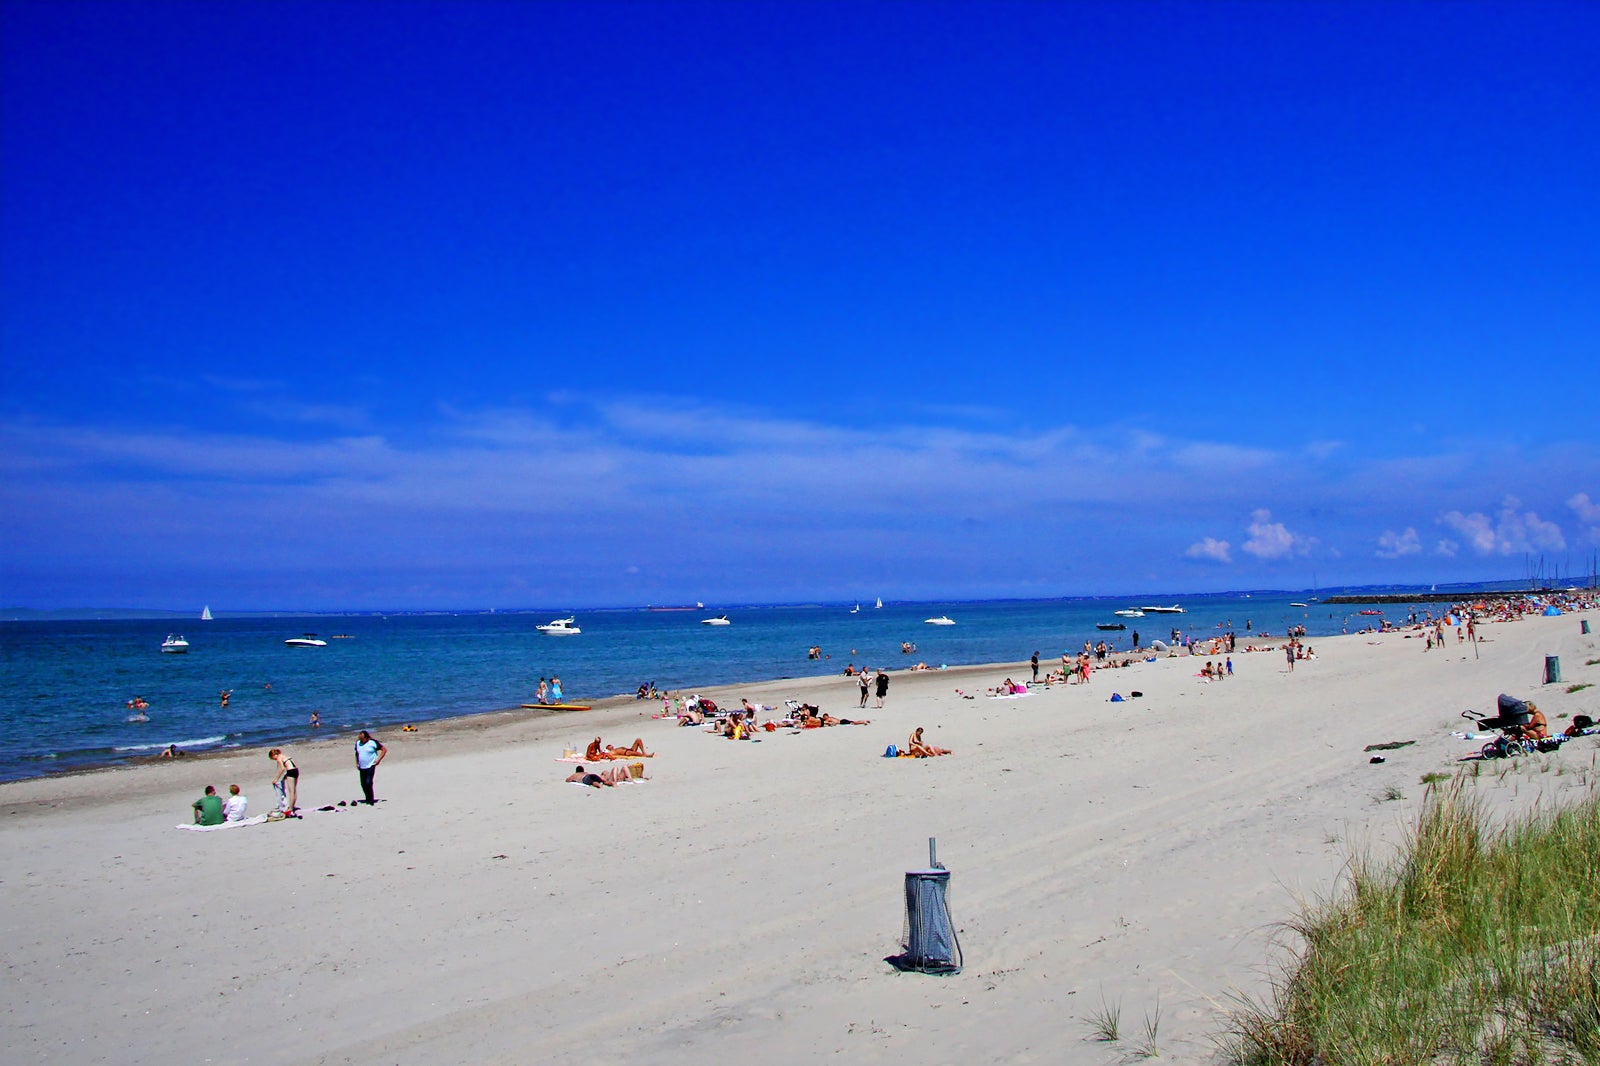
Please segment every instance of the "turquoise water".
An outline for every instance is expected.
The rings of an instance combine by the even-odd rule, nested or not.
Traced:
[[[175,628],[170,620],[2,622],[0,631],[0,781],[150,756],[171,743],[195,751],[304,739],[310,712],[319,711],[325,730],[383,727],[512,707],[531,701],[540,677],[561,676],[569,702],[632,693],[645,680],[670,689],[840,673],[848,662],[899,670],[920,661],[936,666],[1023,660],[1037,648],[1046,661],[1102,638],[1126,649],[1136,628],[1146,643],[1178,627],[1198,638],[1232,626],[1281,634],[1289,624],[1304,624],[1312,636],[1357,629],[1363,621],[1345,607],[1290,608],[1291,595],[1185,597],[1186,614],[1128,619],[1126,633],[1101,633],[1094,628],[1119,608],[1175,599],[964,602],[863,606],[754,607],[726,609],[732,625],[717,628],[699,623],[724,609],[687,612],[611,610],[578,613],[579,637],[546,637],[534,628],[556,613],[195,619],[181,628],[192,647],[186,655],[161,654],[159,644]],[[282,642],[309,629],[329,639],[325,648],[294,649]],[[150,702],[146,723],[128,722],[127,702],[137,695]],[[955,626],[930,626],[923,619],[943,614],[957,621]],[[917,642],[915,655],[901,654],[901,641]],[[820,645],[827,659],[807,659],[812,645]],[[227,708],[220,707],[220,691],[233,691]]]

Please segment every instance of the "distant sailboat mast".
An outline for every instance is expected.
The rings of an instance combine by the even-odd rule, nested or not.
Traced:
[[[203,609],[201,616],[201,620],[209,621],[214,620],[208,604]]]
[[[880,609],[884,606],[880,596],[878,597],[875,604],[875,608]]]

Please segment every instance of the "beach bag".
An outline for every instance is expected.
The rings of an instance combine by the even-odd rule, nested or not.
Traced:
[[[1110,702],[1124,702],[1124,698],[1118,693],[1113,693],[1110,698]]]
[[[888,758],[897,758],[899,754],[897,747],[893,744],[889,744],[884,753],[883,757]]]

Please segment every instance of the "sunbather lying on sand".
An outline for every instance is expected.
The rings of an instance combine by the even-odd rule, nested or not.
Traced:
[[[923,740],[924,729],[919,727],[910,735],[906,751],[913,756],[921,758],[948,755],[953,752],[950,750],[927,744]]]
[[[633,780],[627,767],[620,766],[607,769],[598,773],[585,771],[585,767],[579,764],[574,772],[565,778],[565,782],[572,782],[597,787],[613,787],[618,784]]]
[[[837,718],[812,705],[803,705],[796,711],[795,722],[802,728],[815,728],[844,725],[866,725],[871,723],[867,720],[854,720]]]
[[[596,737],[589,745],[585,753],[585,759],[596,761],[642,757],[654,757],[654,753],[645,752],[642,738],[637,738],[630,747],[619,747],[612,745],[603,745],[601,738]]]

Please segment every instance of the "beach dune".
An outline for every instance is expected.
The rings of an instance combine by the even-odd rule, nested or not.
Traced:
[[[272,765],[259,751],[0,785],[0,935],[7,985],[0,1032],[10,1062],[536,1062],[606,1054],[649,1062],[699,1062],[742,1055],[777,1061],[933,1061],[1120,1062],[1127,1049],[1094,1042],[1085,1017],[1118,1003],[1126,1032],[1155,1017],[1164,1061],[1212,1062],[1220,1009],[1234,990],[1260,995],[1295,901],[1330,894],[1352,848],[1383,849],[1400,838],[1424,796],[1421,774],[1461,770],[1478,745],[1452,737],[1464,708],[1491,709],[1500,691],[1536,698],[1557,727],[1572,713],[1596,713],[1591,693],[1540,685],[1544,655],[1563,655],[1568,681],[1591,679],[1595,642],[1567,615],[1483,626],[1484,643],[1430,652],[1400,633],[1316,639],[1317,659],[1288,672],[1282,652],[1234,653],[1235,677],[1209,684],[1194,676],[1203,658],[1163,658],[1014,700],[964,699],[1025,665],[899,674],[869,726],[761,734],[760,743],[733,742],[648,717],[656,705],[627,702],[571,716],[486,715],[468,724],[386,734],[376,808],[336,806],[360,796],[350,737],[296,748],[305,818],[218,833],[176,832],[204,785],[242,784],[256,813],[270,806]],[[950,903],[967,967],[953,978],[896,973],[883,960],[900,949],[903,871],[925,866],[929,836],[952,873]],[[1482,775],[1475,787],[1495,809],[1511,812],[1593,787],[1594,740]],[[599,734],[612,744],[645,738],[647,782],[599,790],[566,783],[560,755]],[[801,699],[853,718],[855,681],[842,677],[709,689],[721,703]],[[881,757],[918,725],[953,756],[922,761]],[[1373,764],[1365,745],[1412,740]],[[1590,773],[1539,774],[1540,759]]]

